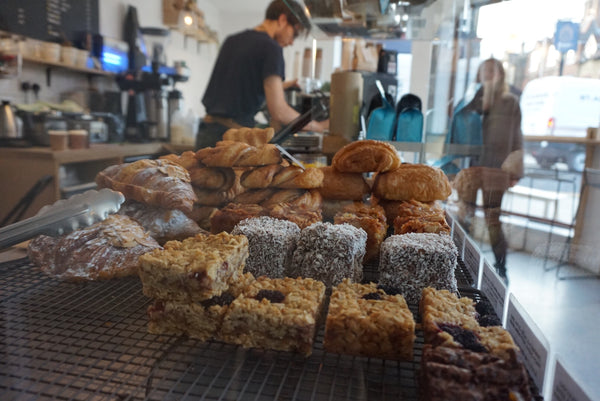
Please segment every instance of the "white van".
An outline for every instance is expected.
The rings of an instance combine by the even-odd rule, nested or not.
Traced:
[[[536,79],[529,82],[523,90],[520,101],[522,116],[522,131],[525,136],[547,136],[586,137],[586,131],[588,127],[600,127],[600,79],[582,78],[567,76],[550,76]]]
[[[536,79],[529,82],[523,91],[520,101],[522,117],[522,131],[525,136],[550,136],[586,138],[588,127],[600,127],[600,79],[581,78],[568,76],[550,76]],[[525,150],[533,156],[541,167],[548,168],[558,162],[566,163],[571,170],[582,171],[585,160],[585,147],[580,144],[541,141],[525,143]]]

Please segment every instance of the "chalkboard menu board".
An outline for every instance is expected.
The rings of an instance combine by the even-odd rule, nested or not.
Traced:
[[[83,32],[95,34],[99,32],[99,11],[98,0],[0,0],[0,30],[6,31],[45,41],[62,42],[65,38],[75,43],[80,39]]]

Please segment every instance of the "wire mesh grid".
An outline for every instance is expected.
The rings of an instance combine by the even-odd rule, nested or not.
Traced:
[[[66,283],[47,277],[25,260],[0,265],[0,341],[4,355],[0,363],[0,399],[5,400],[178,400],[191,399],[226,400],[417,400],[417,374],[423,343],[423,336],[418,330],[412,362],[402,362],[331,354],[322,350],[323,326],[317,336],[312,355],[307,358],[287,352],[251,350],[218,342],[201,342],[183,337],[159,336],[147,333],[146,309],[151,301],[143,296],[139,280],[134,278],[84,283]],[[416,305],[411,310],[416,314]]]

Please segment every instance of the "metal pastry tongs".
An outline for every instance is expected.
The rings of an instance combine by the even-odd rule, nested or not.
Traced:
[[[276,133],[269,143],[274,144],[284,157],[289,161],[305,170],[304,164],[295,158],[280,145],[288,136],[298,131],[312,120],[326,116],[328,112],[328,107],[324,104],[322,100],[319,100],[306,112],[295,119],[285,127]]]
[[[55,236],[69,233],[83,227],[86,227],[107,218],[109,214],[117,212],[125,199],[124,195],[106,188],[99,190],[90,190],[64,200],[60,200],[51,205],[43,207],[35,216],[4,227],[0,228],[0,250],[27,240],[41,234]]]

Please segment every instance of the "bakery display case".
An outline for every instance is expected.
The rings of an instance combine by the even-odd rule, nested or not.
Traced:
[[[122,212],[138,222],[158,243],[145,238],[123,242],[130,251],[138,242],[151,243],[153,250],[140,258],[140,266],[121,266],[134,276],[97,281],[70,274],[82,266],[95,270],[107,243],[81,245],[76,234],[66,242],[32,240],[29,257],[6,261],[0,253],[0,340],[4,352],[0,365],[0,398],[12,400],[41,399],[98,400],[441,400],[474,398],[523,400],[588,401],[598,385],[588,380],[597,369],[595,332],[581,323],[598,312],[594,304],[562,281],[571,266],[554,267],[552,251],[581,250],[580,241],[595,239],[595,182],[585,180],[580,199],[578,173],[556,164],[549,173],[525,155],[526,177],[505,192],[511,207],[502,209],[509,245],[508,281],[493,264],[482,208],[477,209],[471,231],[462,226],[454,207],[457,174],[481,154],[481,144],[447,140],[460,102],[474,87],[477,66],[490,49],[476,25],[486,6],[513,2],[441,0],[384,2],[358,0],[340,6],[308,0],[319,39],[340,35],[384,42],[389,39],[411,41],[411,59],[398,67],[412,70],[403,84],[423,100],[424,123],[421,142],[388,141],[371,143],[331,135],[323,138],[322,150],[328,157],[327,165],[316,169],[290,165],[277,150],[260,143],[243,143],[235,129],[227,132],[234,144],[190,152],[190,147],[156,144],[94,145],[88,149],[57,152],[46,149],[0,149],[0,180],[8,189],[0,200],[0,217],[6,214],[37,181],[51,182],[30,204],[28,216],[46,204],[99,185],[122,191],[128,200]],[[203,258],[195,243],[223,237],[223,231],[249,238],[251,259],[242,260],[239,242],[226,257]],[[493,55],[502,59],[511,83],[523,83],[534,75],[533,56],[509,50]],[[597,132],[592,128],[587,138],[525,137],[526,141],[575,142],[586,145],[585,175],[597,164]],[[539,187],[536,180],[564,182],[565,173],[569,178],[569,197]],[[139,231],[113,229],[119,224],[107,219],[111,247]],[[563,207],[566,198],[583,211],[575,216]],[[519,266],[511,265],[516,244],[521,244]],[[182,196],[184,203],[163,204],[170,195]],[[175,176],[185,182],[184,188],[166,185]],[[556,344],[557,332],[569,340],[568,348]],[[432,283],[451,292],[421,291]],[[542,258],[544,264],[539,273],[531,267]],[[275,318],[288,307],[290,319]],[[199,264],[207,269],[191,272],[185,269]],[[586,263],[596,266],[595,258],[586,254]],[[142,179],[152,164],[153,176]],[[81,254],[95,253],[87,263]],[[169,231],[169,225],[182,229],[177,233]],[[552,53],[547,41],[539,45]],[[50,270],[46,264],[58,260]]]

